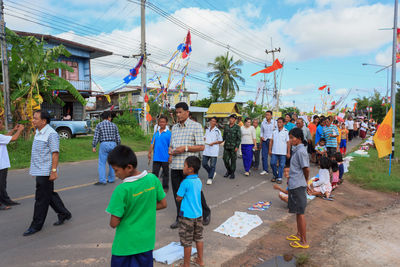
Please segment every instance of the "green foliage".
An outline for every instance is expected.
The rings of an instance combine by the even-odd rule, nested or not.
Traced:
[[[282,108],[278,109],[280,110],[281,113],[282,111],[282,116],[283,116],[288,113],[291,114],[295,112],[297,114],[301,113],[300,112],[300,110],[296,107],[284,107],[286,108]]]
[[[210,104],[216,101],[213,101],[212,97],[207,97],[209,98],[204,98],[199,100],[193,101],[192,101],[191,105],[193,106],[209,108]]]
[[[375,90],[373,95],[369,97],[356,98],[354,99],[357,103],[357,110],[362,110],[366,109],[367,106],[372,107],[372,118],[373,118],[380,123],[386,115],[385,106],[382,106],[382,100],[383,96],[377,91]]]
[[[224,57],[224,55],[216,57],[213,63],[208,63],[208,66],[214,70],[208,73],[208,77],[212,79],[211,80],[212,85],[209,89],[214,101],[213,102],[221,101],[224,102],[230,102],[235,96],[237,91],[239,91],[239,86],[236,79],[244,83],[245,79],[239,75],[241,72],[240,66],[244,65],[241,60],[233,61],[233,55],[231,58],[228,51]]]
[[[136,138],[142,138],[144,137],[144,133],[137,121],[134,115],[127,111],[126,111],[121,115],[117,115],[113,120],[113,121],[118,127],[120,134],[120,135],[129,136]]]
[[[243,112],[240,114],[245,114],[247,118],[248,117],[252,119],[257,118],[261,120],[264,114],[264,111],[261,105],[258,105],[251,101],[251,100],[247,102],[247,106],[243,108]]]

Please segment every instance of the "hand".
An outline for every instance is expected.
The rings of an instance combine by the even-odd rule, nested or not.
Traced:
[[[96,147],[93,147],[92,149],[93,153],[96,153]]]
[[[18,130],[23,131],[25,127],[23,126],[25,125],[20,124],[18,125],[16,126],[18,126]]]
[[[151,159],[152,153],[150,151],[148,154],[148,160],[151,161]]]
[[[19,128],[19,124],[17,124],[17,126],[16,124],[12,130],[13,131],[17,131]]]
[[[272,151],[270,151],[267,153],[271,156],[272,155]]]
[[[185,148],[186,148],[185,146],[181,146],[179,147],[178,147],[174,150],[172,151],[172,155],[174,155],[181,154],[185,152]]]
[[[239,151],[238,150],[238,148],[235,148],[235,152]]]
[[[49,179],[49,181],[53,181],[57,179],[58,177],[58,176],[57,172],[51,172]]]
[[[286,156],[289,160],[290,157],[290,152],[288,152]]]
[[[257,145],[254,145],[253,150],[254,148],[254,152],[255,151],[259,150],[257,149]]]
[[[281,189],[280,188],[277,184],[274,184],[273,188],[277,190]]]
[[[169,163],[172,163],[172,156],[170,156],[168,160]]]
[[[216,143],[210,143],[209,146],[212,146]]]

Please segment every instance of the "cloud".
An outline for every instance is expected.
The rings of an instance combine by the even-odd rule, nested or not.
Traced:
[[[295,5],[304,4],[309,2],[309,0],[284,0],[285,3],[289,5]]]
[[[375,58],[376,64],[381,65],[382,65],[386,66],[391,65],[392,61],[392,46],[389,46],[385,49],[381,50],[376,54]]]
[[[340,89],[335,90],[335,94],[340,95],[346,95],[348,93],[348,89],[344,88],[340,88]]]
[[[290,88],[288,89],[282,89],[280,92],[281,95],[284,96],[288,96],[297,95],[301,94],[301,92],[293,89],[294,88]]]
[[[242,9],[242,11],[244,11],[245,16],[249,18],[259,18],[261,13],[261,8],[259,8],[254,5],[250,3],[247,3]]]

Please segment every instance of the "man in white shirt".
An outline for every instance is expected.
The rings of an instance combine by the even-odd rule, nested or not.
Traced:
[[[353,139],[354,133],[354,121],[352,117],[350,116],[346,121],[345,123],[346,127],[349,131],[348,136],[349,141],[351,141]]]
[[[269,155],[271,155],[271,166],[274,177],[270,180],[273,182],[277,182],[279,184],[283,183],[282,182],[283,170],[286,162],[286,158],[290,159],[290,153],[289,134],[288,130],[284,126],[284,118],[278,118],[277,123],[277,129],[274,130],[270,143],[269,150]],[[277,164],[279,160],[279,168]]]
[[[216,175],[215,171],[217,159],[219,152],[219,146],[223,141],[222,135],[219,129],[216,127],[217,123],[217,117],[212,117],[209,121],[209,127],[206,129],[204,138],[205,140],[205,148],[203,152],[203,156],[202,165],[207,171],[208,175],[207,185],[211,185]],[[210,166],[209,164],[210,161]]]
[[[269,164],[268,163],[268,156],[270,148],[270,141],[272,138],[273,131],[277,128],[277,124],[275,120],[272,119],[272,110],[271,112],[270,110],[266,112],[265,119],[262,121],[261,126],[260,138],[262,143],[262,159],[263,171],[259,174],[264,175],[269,173],[268,168]]]
[[[9,206],[17,205],[21,204],[11,200],[7,193],[6,189],[8,168],[10,167],[9,154],[8,156],[7,146],[11,141],[15,141],[18,139],[24,128],[24,125],[16,125],[11,131],[4,135],[0,133],[0,204],[0,210],[6,210],[11,208]],[[4,128],[2,120],[0,120],[0,131]]]

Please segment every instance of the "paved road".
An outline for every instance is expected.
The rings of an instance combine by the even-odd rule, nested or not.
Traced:
[[[109,227],[109,215],[104,212],[114,188],[120,181],[110,185],[97,187],[91,184],[97,180],[97,161],[81,161],[83,162],[61,164],[59,178],[56,182],[56,188],[61,190],[60,195],[68,209],[72,212],[73,218],[64,225],[56,227],[52,225],[57,219],[53,210],[49,209],[47,220],[41,232],[29,237],[23,237],[22,234],[30,224],[33,211],[35,180],[30,176],[27,169],[10,171],[8,178],[8,191],[10,196],[15,199],[19,199],[22,205],[14,207],[10,210],[0,212],[0,230],[1,234],[0,251],[1,266],[109,266],[114,230]],[[238,165],[237,178],[233,180],[226,179],[221,176],[226,172],[220,157],[217,163],[217,174],[214,184],[210,186],[203,185],[207,201],[212,210],[212,217],[211,224],[205,228],[205,261],[208,266],[217,266],[238,253],[243,252],[248,244],[268,231],[271,223],[284,218],[288,215],[284,203],[278,199],[277,192],[273,190],[270,181],[271,175],[265,176],[254,173],[249,177],[242,176],[243,170],[242,160],[238,159]],[[261,200],[272,201],[272,206],[268,211],[260,212],[252,211],[248,213],[258,214],[265,222],[242,239],[231,238],[212,231],[219,225],[232,215],[236,211],[246,211],[249,206]],[[179,241],[178,231],[170,229],[169,225],[174,221],[176,210],[171,191],[167,195],[168,208],[159,212],[157,216],[157,224],[156,249],[175,241]],[[142,154],[139,158],[139,169],[149,169],[146,157]],[[206,174],[203,168],[200,173],[204,183]],[[311,173],[315,174],[318,170],[313,166]],[[353,140],[352,145],[359,142]]]

